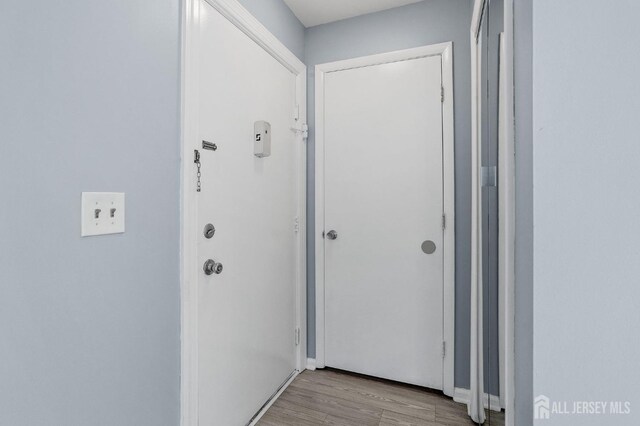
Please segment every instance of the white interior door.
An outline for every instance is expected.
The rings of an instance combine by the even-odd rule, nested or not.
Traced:
[[[443,387],[443,147],[441,88],[441,55],[325,73],[325,134],[325,232],[336,231],[337,239],[325,238],[325,362],[327,366],[438,389]]]
[[[201,150],[201,191],[198,195],[198,225],[201,230],[209,223],[215,225],[215,235],[210,239],[198,235],[198,258],[202,265],[209,258],[223,264],[222,274],[206,276],[201,270],[198,286],[198,349],[199,425],[237,426],[246,424],[295,369],[295,297],[296,247],[293,223],[297,209],[297,161],[296,134],[291,130],[295,100],[295,76],[263,49],[203,0],[200,5],[200,87],[199,122],[200,138],[217,144],[217,151]],[[271,156],[264,158],[254,157],[254,121],[265,120],[271,124],[272,138]]]

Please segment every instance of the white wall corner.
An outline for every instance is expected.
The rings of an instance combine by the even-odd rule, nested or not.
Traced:
[[[313,371],[316,370],[316,359],[312,358],[307,358],[306,369],[309,370]]]

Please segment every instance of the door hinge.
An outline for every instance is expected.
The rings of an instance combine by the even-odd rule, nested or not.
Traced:
[[[442,344],[442,358],[444,359],[446,355],[446,342],[443,341]]]
[[[306,123],[302,123],[299,127],[293,126],[290,129],[293,131],[302,135],[303,141],[306,141],[308,138],[308,126]]]
[[[446,228],[446,216],[444,213],[442,216],[442,229],[445,230]]]
[[[300,229],[299,223],[299,219],[297,216],[294,220],[294,232],[297,233],[299,232],[299,227]]]
[[[300,328],[296,328],[295,331],[295,344],[297,347],[300,343]]]
[[[445,95],[445,90],[443,86],[441,86],[441,102],[444,103]]]

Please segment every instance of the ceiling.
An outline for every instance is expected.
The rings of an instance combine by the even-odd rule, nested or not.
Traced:
[[[416,3],[423,0],[284,0],[285,2],[305,27],[309,27],[375,12],[389,9],[409,4]]]

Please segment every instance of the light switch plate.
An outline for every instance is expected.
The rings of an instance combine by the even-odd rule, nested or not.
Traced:
[[[83,192],[81,206],[81,237],[121,233],[125,232],[125,193],[98,192]]]

